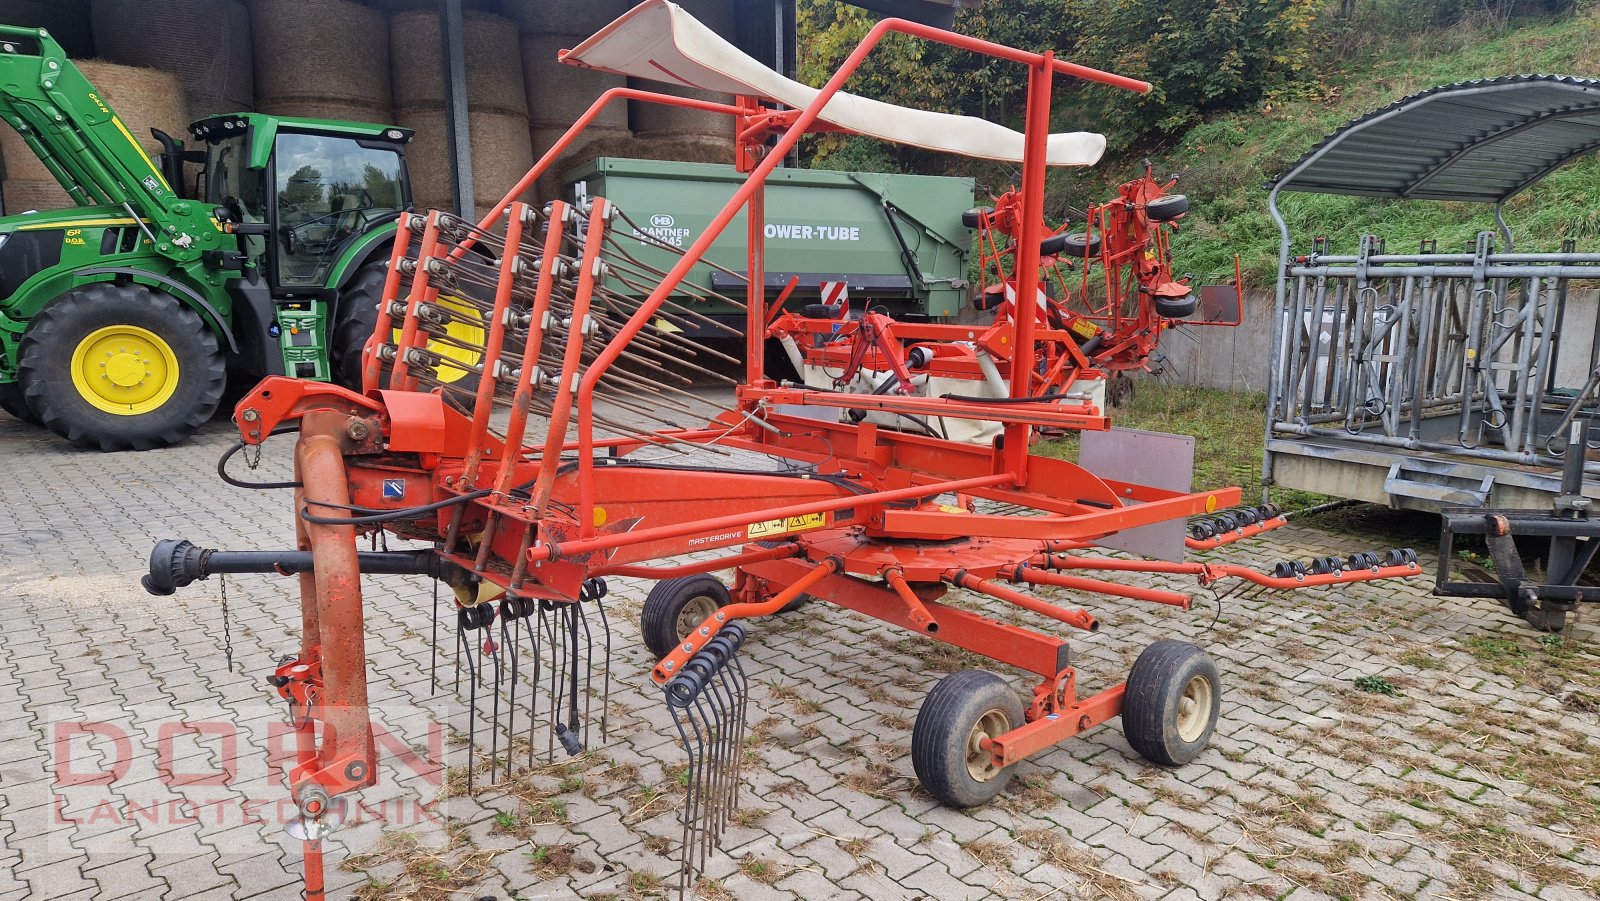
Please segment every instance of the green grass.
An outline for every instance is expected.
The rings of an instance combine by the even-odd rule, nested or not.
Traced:
[[[1264,443],[1266,397],[1261,393],[1242,393],[1141,379],[1137,379],[1134,400],[1125,407],[1111,412],[1114,426],[1193,436],[1196,440],[1193,488],[1197,490],[1236,486],[1244,489],[1243,504],[1258,504]],[[1078,452],[1078,435],[1072,434],[1064,438],[1041,443],[1038,453],[1076,461]],[[1323,503],[1327,498],[1306,492],[1276,491],[1273,499],[1287,510]]]
[[[1283,172],[1322,138],[1350,120],[1421,90],[1452,82],[1531,73],[1600,76],[1600,4],[1589,2],[1564,18],[1513,22],[1507,29],[1465,24],[1443,29],[1353,28],[1330,32],[1321,68],[1321,89],[1313,99],[1270,99],[1249,110],[1220,116],[1190,129],[1169,147],[1120,160],[1107,160],[1089,171],[1053,173],[1050,209],[1077,208],[1109,196],[1110,187],[1137,174],[1141,156],[1150,155],[1159,174],[1183,173],[1180,189],[1190,197],[1193,211],[1172,243],[1178,270],[1205,282],[1232,274],[1234,254],[1240,255],[1248,287],[1265,288],[1275,280],[1279,235],[1268,214],[1265,181]],[[1353,253],[1360,233],[1379,234],[1392,252],[1414,250],[1422,239],[1438,239],[1440,250],[1463,247],[1481,231],[1494,229],[1491,208],[1477,204],[1387,201],[1352,197],[1284,193],[1279,204],[1304,253],[1312,236],[1329,235],[1333,251]],[[1592,244],[1600,234],[1600,208],[1594,187],[1600,183],[1600,160],[1592,154],[1561,169],[1507,204],[1506,217],[1521,248],[1554,251],[1565,237]]]

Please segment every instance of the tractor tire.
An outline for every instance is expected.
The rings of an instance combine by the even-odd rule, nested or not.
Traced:
[[[641,613],[641,633],[646,646],[658,661],[669,654],[690,631],[731,600],[727,586],[708,573],[664,580],[656,583],[647,594]]]
[[[180,443],[206,423],[218,407],[226,382],[224,357],[209,325],[196,313],[171,296],[138,284],[97,283],[70,291],[49,303],[32,319],[19,345],[19,379],[27,404],[47,428],[80,447],[104,451],[145,450]]]
[[[21,421],[38,426],[41,422],[28,406],[19,384],[13,383],[0,384],[0,409]]]
[[[1189,208],[1189,203],[1186,196],[1182,194],[1171,194],[1149,201],[1146,205],[1145,209],[1148,220],[1160,222],[1171,221],[1188,212]]]
[[[914,772],[926,791],[943,804],[964,809],[989,802],[1003,790],[1012,776],[1012,768],[995,768],[988,751],[977,748],[976,742],[985,736],[994,738],[1024,724],[1024,711],[1016,694],[1002,677],[982,670],[961,670],[941,679],[925,697],[914,723],[911,747]]]
[[[331,331],[329,347],[331,377],[334,384],[360,392],[362,383],[363,351],[375,328],[387,272],[387,263],[379,261],[363,265],[348,284],[339,292],[338,315]]]
[[[1220,709],[1221,688],[1216,664],[1203,649],[1191,643],[1169,639],[1152,643],[1137,658],[1127,679],[1122,714],[1124,736],[1132,748],[1150,762],[1170,766],[1182,765],[1194,759],[1207,745],[1215,729]]]
[[[330,357],[332,380],[341,386],[360,391],[364,348],[377,323],[378,309],[387,275],[387,261],[374,261],[363,266],[341,292],[336,322],[331,330]],[[480,375],[447,366],[438,367],[441,379],[457,392],[469,394],[476,391]],[[460,331],[458,337],[472,343],[483,344],[486,337],[487,325],[477,326],[457,323],[449,327]],[[481,354],[429,342],[429,347],[474,364],[481,362]],[[378,388],[388,388],[391,364],[385,363],[380,373]],[[437,303],[470,310],[470,306],[442,296]]]

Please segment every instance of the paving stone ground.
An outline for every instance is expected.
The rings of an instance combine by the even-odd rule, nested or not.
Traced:
[[[1600,897],[1600,672],[1592,608],[1565,638],[1541,637],[1488,601],[1435,600],[1424,578],[1293,593],[1198,594],[1194,611],[1045,592],[1098,613],[1103,631],[1074,639],[1085,690],[1119,682],[1141,648],[1165,636],[1200,642],[1216,657],[1226,686],[1222,719],[1211,747],[1189,766],[1163,770],[1138,759],[1114,722],[1019,765],[1013,785],[997,802],[966,812],[939,807],[916,787],[907,750],[918,704],[937,678],[973,663],[962,654],[819,603],[757,624],[743,658],[753,684],[741,810],[711,859],[701,895],[726,898],[1061,899]],[[293,763],[284,710],[263,682],[278,657],[298,646],[299,612],[294,579],[243,575],[226,580],[227,618],[216,579],[160,599],[137,587],[152,542],[173,536],[231,550],[289,547],[293,523],[287,493],[229,488],[212,471],[231,429],[217,421],[181,448],[111,456],[73,451],[46,433],[0,416],[0,611],[0,898],[299,898],[299,846],[281,827],[288,814],[281,769]],[[635,621],[647,583],[612,580],[609,739],[491,788],[464,792],[466,685],[456,694],[453,614],[438,620],[440,690],[430,678],[436,620],[427,579],[368,577],[366,650],[382,758],[380,779],[327,846],[332,898],[625,897],[674,892],[681,752],[648,672]],[[1373,547],[1373,539],[1294,526],[1214,552],[1215,559],[1256,563]],[[270,445],[255,478],[287,478],[288,439]],[[965,597],[961,602],[1043,630],[1061,626]],[[1129,575],[1128,583],[1194,590],[1183,578]]]

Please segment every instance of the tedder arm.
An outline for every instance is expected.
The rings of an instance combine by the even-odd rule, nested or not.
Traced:
[[[107,101],[46,30],[0,25],[0,114],[79,206],[107,205],[120,207],[139,222],[158,252],[182,263],[197,259],[203,251],[222,249],[222,235],[202,203],[184,199],[176,192]]]

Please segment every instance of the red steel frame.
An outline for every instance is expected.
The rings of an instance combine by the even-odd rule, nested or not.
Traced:
[[[474,496],[429,518],[384,524],[401,536],[442,541],[442,555],[469,573],[518,596],[574,602],[585,579],[610,574],[659,578],[737,567],[734,598],[655,667],[652,678],[663,683],[730,620],[773,613],[804,593],[1031,671],[1041,677],[1025,724],[988,743],[997,764],[1007,766],[1119,714],[1121,684],[1080,701],[1066,640],[998,621],[938,600],[955,585],[1086,631],[1099,628],[1091,613],[1050,603],[999,583],[1050,585],[1187,608],[1188,596],[1055,572],[1060,569],[1183,572],[1211,580],[1236,575],[1278,588],[1337,581],[1315,576],[1285,586],[1240,567],[1094,559],[1063,554],[1126,528],[1205,513],[1239,502],[1239,488],[1188,494],[1101,479],[1069,462],[1029,455],[1030,433],[1038,426],[1103,430],[1108,420],[1094,407],[1037,399],[1036,343],[1062,337],[1038,326],[1035,291],[1018,290],[1009,357],[1010,404],[783,388],[763,379],[762,337],[772,315],[762,291],[762,185],[879,40],[897,32],[1020,63],[1030,68],[1015,273],[1038,273],[1052,76],[1059,73],[1144,92],[1144,82],[891,18],[877,23],[806,109],[775,111],[748,99],[729,105],[625,89],[607,91],[480,222],[485,232],[507,217],[508,247],[516,247],[535,212],[518,200],[609,103],[643,100],[727,114],[737,122],[738,162],[749,178],[597,357],[580,367],[580,340],[567,341],[558,385],[548,428],[540,447],[525,443],[536,366],[523,366],[503,438],[489,429],[492,379],[483,379],[470,418],[417,388],[413,356],[429,338],[418,327],[418,308],[436,298],[435,267],[459,258],[471,240],[445,250],[439,213],[404,218],[364,372],[365,396],[322,384],[270,377],[239,403],[236,418],[246,443],[259,444],[281,423],[299,419],[296,510],[337,511],[347,504],[390,509],[381,482],[402,480],[408,505]],[[740,414],[698,428],[607,441],[595,440],[595,386],[742,208],[749,210],[750,284],[746,380],[737,393]],[[367,724],[356,528],[299,520],[299,546],[315,554],[315,575],[301,575],[304,636],[300,656],[279,669],[280,690],[305,710],[291,790],[309,817],[332,796],[372,783],[372,734]],[[621,453],[667,440],[751,450],[815,465],[819,479],[683,471],[662,479],[596,465],[597,451]],[[776,403],[995,420],[1004,430],[996,447],[978,447],[862,424],[821,421],[769,412]],[[591,208],[571,320],[581,324],[593,292],[609,206],[598,197]],[[516,263],[506,253],[482,365],[491,370],[501,349]],[[533,300],[523,359],[538,361],[553,279],[542,278]],[[560,201],[551,204],[541,267],[549,275],[574,212]],[[1042,515],[1023,517],[973,512],[972,498],[1023,505]],[[392,357],[391,389],[379,389],[393,311],[405,317]],[[715,561],[651,565],[689,550],[740,547]],[[415,238],[421,245],[408,296],[400,298],[406,247]],[[307,846],[307,893],[321,888],[320,847]],[[753,543],[757,527],[785,540],[774,548]],[[897,324],[899,338],[918,338],[933,327]],[[1403,566],[1344,579],[1391,577]],[[576,465],[558,466],[562,453],[576,454]],[[577,424],[576,441],[566,439],[569,418]],[[932,502],[954,492],[958,506]]]

